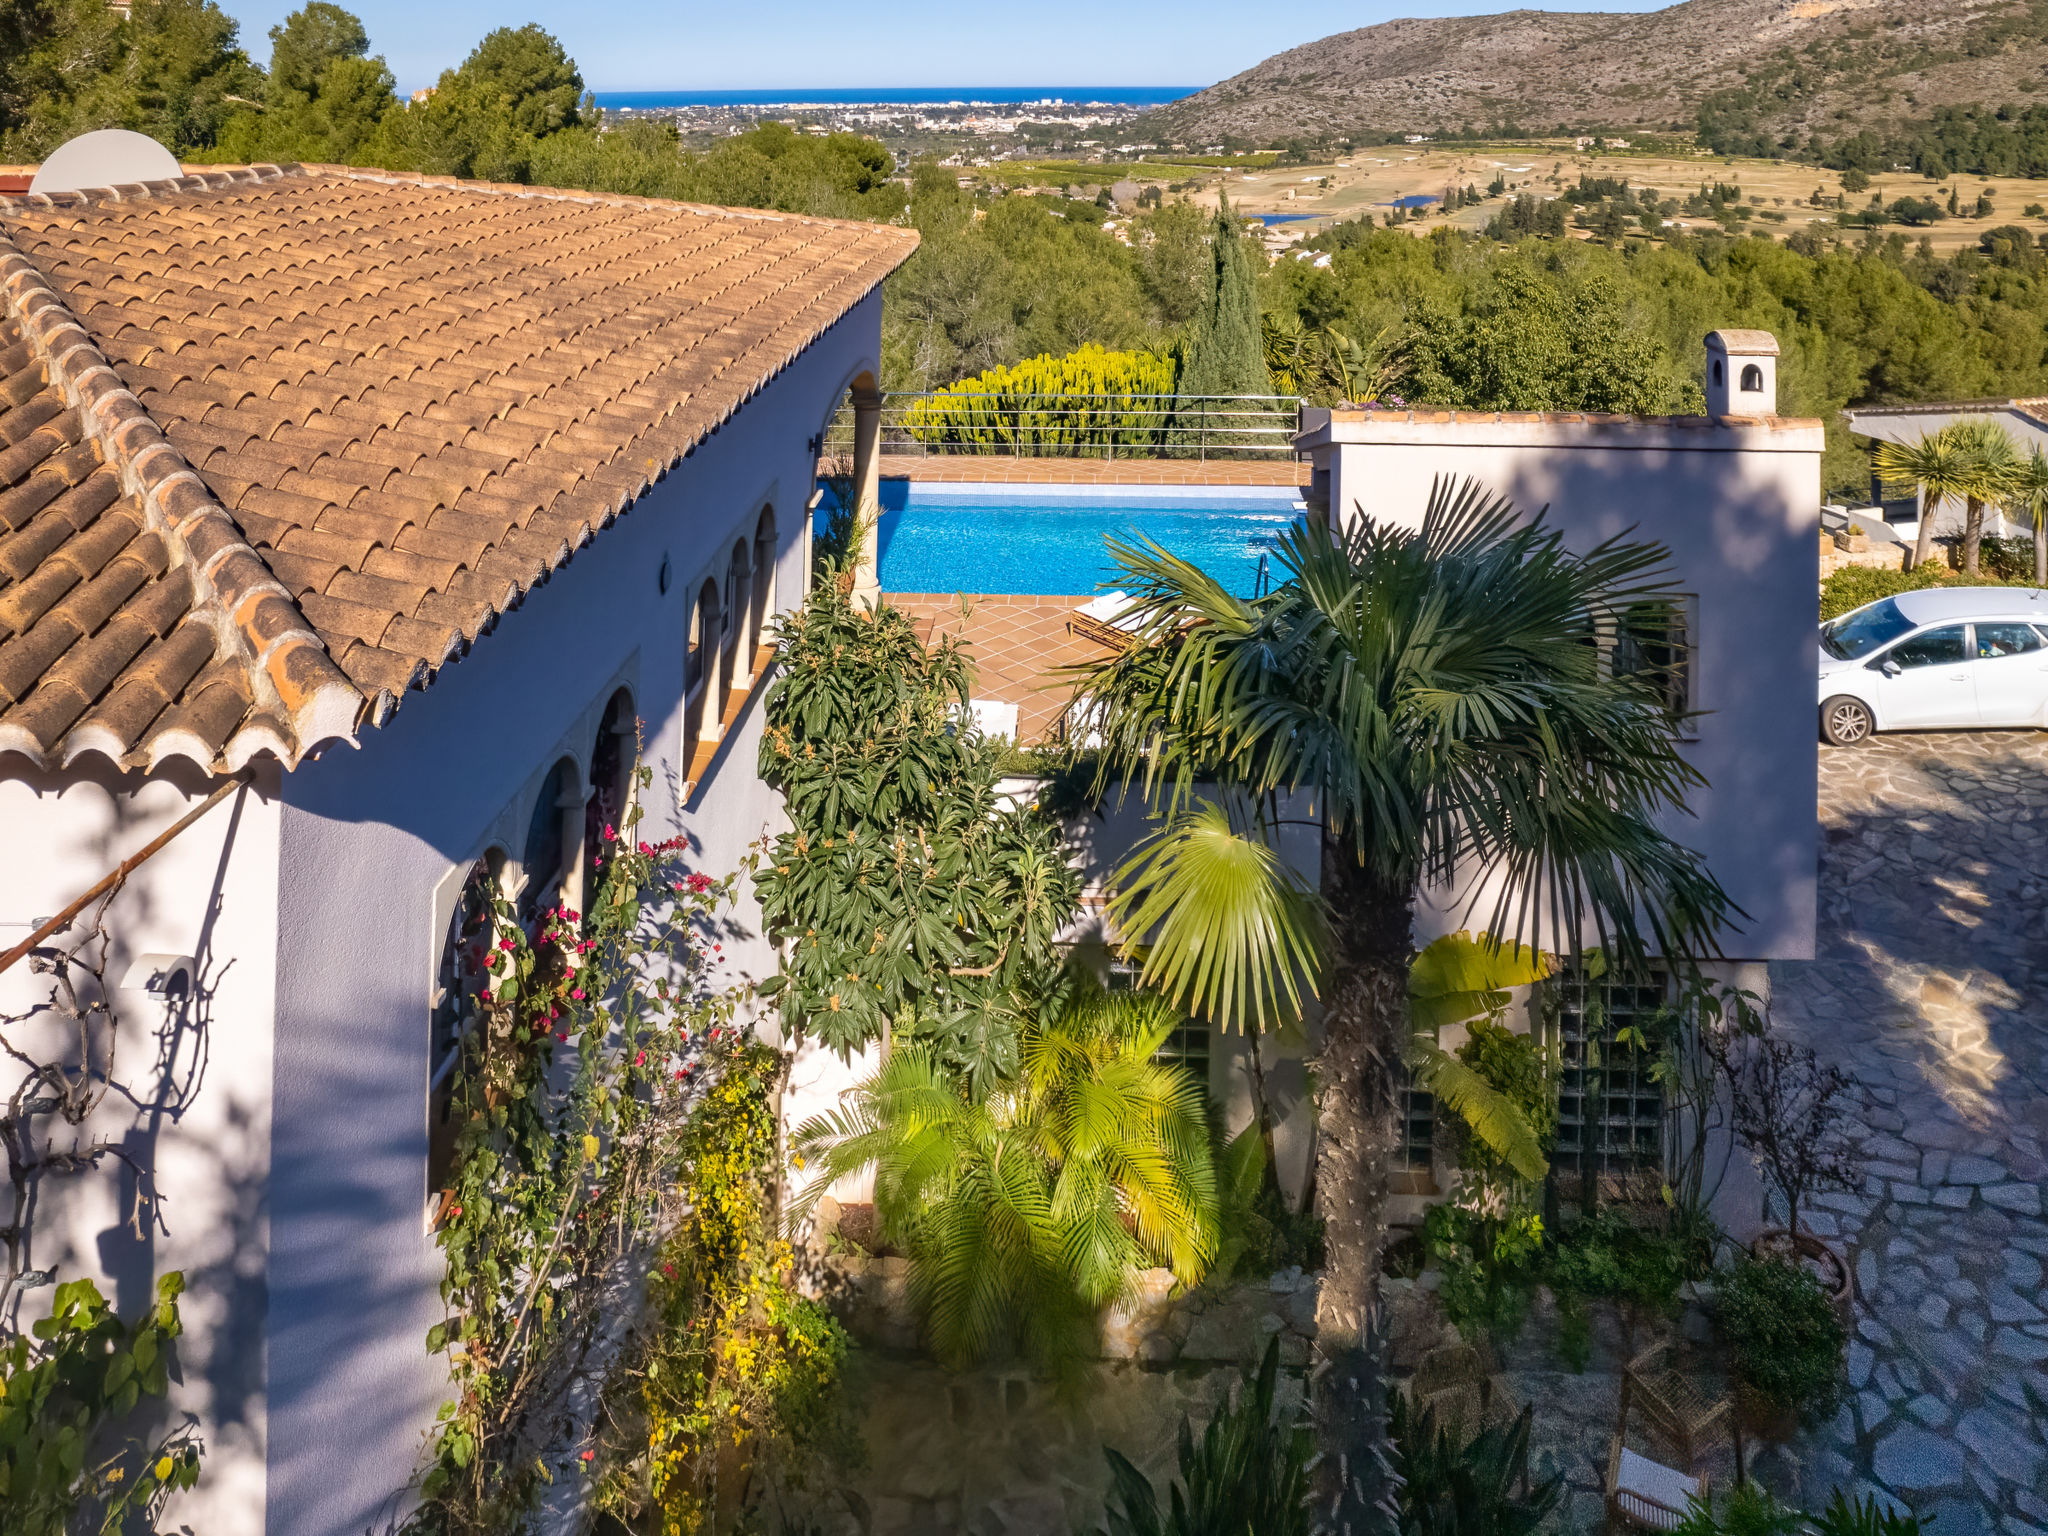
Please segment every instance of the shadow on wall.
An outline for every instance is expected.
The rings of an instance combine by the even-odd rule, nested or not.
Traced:
[[[76,1071],[86,1065],[110,1085],[95,1112],[79,1127],[32,1119],[37,1141],[62,1154],[78,1144],[110,1147],[98,1165],[33,1175],[24,1267],[54,1271],[56,1279],[98,1278],[119,1315],[132,1322],[152,1304],[158,1273],[179,1268],[186,1275],[185,1336],[172,1355],[173,1401],[146,1397],[120,1430],[124,1439],[153,1438],[198,1414],[212,1452],[227,1429],[261,1441],[264,1160],[269,1131],[258,1109],[238,1098],[235,1078],[210,1087],[216,998],[236,961],[213,952],[236,860],[251,858],[243,828],[259,792],[244,787],[188,831],[185,852],[215,841],[209,873],[157,880],[175,854],[133,876],[103,909],[96,903],[44,947],[90,959],[104,948],[102,999],[112,1028],[95,1031],[87,1060],[73,1025],[46,1015],[9,1042],[34,1057]],[[44,851],[76,896],[167,823],[161,800],[138,815],[134,796],[144,776],[107,774],[67,786],[72,797],[98,796],[102,817],[69,848]],[[157,777],[178,783],[193,805],[211,786],[181,764]],[[52,979],[22,966],[18,981],[32,1001],[52,997]],[[45,1311],[53,1292],[39,1286],[18,1298],[16,1320]],[[165,891],[192,890],[192,910],[172,909]],[[64,826],[94,820],[81,805]],[[167,942],[191,951],[174,957],[160,953]],[[75,966],[83,992],[95,990]]]

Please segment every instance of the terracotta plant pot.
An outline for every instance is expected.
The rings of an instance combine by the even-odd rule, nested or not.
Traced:
[[[1758,1259],[1791,1262],[1803,1261],[1816,1273],[1834,1309],[1846,1326],[1850,1322],[1854,1291],[1853,1269],[1845,1257],[1820,1239],[1803,1231],[1794,1234],[1786,1229],[1773,1227],[1761,1231],[1750,1245],[1751,1253]]]
[[[1751,1438],[1785,1444],[1792,1440],[1798,1429],[1797,1411],[1777,1404],[1743,1383],[1737,1382],[1735,1388],[1736,1410],[1744,1433]]]

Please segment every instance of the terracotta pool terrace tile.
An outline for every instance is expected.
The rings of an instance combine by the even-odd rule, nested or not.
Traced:
[[[967,642],[976,673],[974,697],[1018,705],[1020,742],[1028,746],[1048,739],[1066,705],[1071,687],[1058,670],[1064,666],[1104,656],[1102,648],[1067,631],[1067,620],[1088,597],[979,594],[890,594],[885,600],[912,616],[933,639],[950,635]]]

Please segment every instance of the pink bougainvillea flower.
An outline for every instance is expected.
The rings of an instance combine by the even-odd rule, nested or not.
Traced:
[[[673,1263],[664,1263],[662,1267],[664,1274],[673,1278],[676,1272]]]
[[[569,1037],[566,1032],[558,1032],[555,1037],[558,1042],[565,1043],[568,1041]]]
[[[607,840],[615,840],[617,835],[616,828],[613,824],[608,823],[604,826],[603,833],[603,837]]]
[[[582,989],[578,988],[572,990],[570,995],[573,1000],[580,1001],[584,1000],[585,994]]]
[[[515,940],[508,936],[500,939],[497,948],[502,951],[510,951],[516,948]]]
[[[639,1066],[644,1064],[646,1059],[646,1052],[643,1050],[636,1054],[634,1061],[634,1066]]]
[[[480,1002],[489,1003],[492,1001],[491,991],[487,988],[479,990],[477,995]]]

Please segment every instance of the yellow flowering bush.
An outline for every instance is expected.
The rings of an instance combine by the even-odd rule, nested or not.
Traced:
[[[1008,367],[999,367],[939,390],[911,405],[906,425],[917,442],[950,450],[991,453],[1155,451],[1164,446],[1174,400],[1177,363],[1172,355],[1113,351],[1091,344],[1062,357],[1042,355]]]
[[[613,1510],[640,1517],[654,1512],[663,1536],[695,1536],[750,1508],[771,1475],[794,1476],[803,1457],[841,1434],[837,1387],[849,1339],[823,1307],[796,1291],[796,1253],[774,1232],[771,1178],[777,1136],[773,1105],[781,1065],[776,1053],[757,1044],[738,1051],[697,1112],[687,1146],[682,1188],[687,1214],[662,1251],[652,1296],[657,1319],[637,1374],[643,1448],[622,1443],[611,1458],[616,1468],[603,1497]]]

